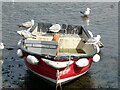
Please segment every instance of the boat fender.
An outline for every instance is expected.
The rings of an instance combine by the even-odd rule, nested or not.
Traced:
[[[89,63],[88,59],[86,58],[83,58],[79,59],[77,62],[76,60],[76,65],[79,67],[84,67],[88,65]]]
[[[74,61],[69,61],[61,62],[57,62],[49,60],[42,58],[42,59],[47,65],[52,66],[52,67],[57,69],[64,68],[72,64],[73,62]]]
[[[27,61],[31,64],[35,65],[38,64],[39,60],[34,56],[30,55],[27,56]]]
[[[18,49],[17,52],[18,57],[22,57],[23,55],[23,53],[21,49]]]
[[[93,61],[96,62],[100,61],[100,56],[97,54],[96,53],[93,57]]]

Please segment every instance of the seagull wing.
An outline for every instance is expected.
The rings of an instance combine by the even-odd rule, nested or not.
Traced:
[[[56,32],[60,32],[58,31],[62,28],[61,27],[59,24],[55,24],[53,25],[49,28],[50,30],[48,31]]]
[[[90,11],[85,11],[84,15],[89,15],[90,13]]]
[[[27,28],[31,27],[32,25],[32,23],[30,22],[29,22],[22,23],[23,26]]]
[[[32,20],[33,21],[28,21],[23,23],[17,26],[22,27],[29,28],[33,26],[34,25],[34,21]]]
[[[81,11],[79,12],[85,16],[89,15],[90,13],[90,9],[86,8],[88,9],[85,11]]]

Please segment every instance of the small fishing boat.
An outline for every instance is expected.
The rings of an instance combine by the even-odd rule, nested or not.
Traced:
[[[90,67],[93,62],[98,62],[100,59],[99,53],[101,48],[103,47],[103,43],[102,45],[100,34],[95,37],[93,35],[91,31],[86,30],[84,26],[80,25],[59,24],[54,24],[54,25],[50,23],[45,23],[41,22],[36,24],[38,25],[30,27],[30,29],[26,30],[18,31],[18,35],[19,33],[22,37],[22,39],[18,42],[18,46],[19,48],[17,51],[17,55],[22,58],[23,58],[28,69],[31,71],[44,79],[49,81],[57,86],[63,84],[76,78],[79,77],[84,74],[88,71]]]

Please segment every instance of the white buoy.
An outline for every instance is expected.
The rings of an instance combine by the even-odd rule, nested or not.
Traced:
[[[96,53],[93,57],[93,61],[96,62],[100,61],[100,56],[97,54]]]
[[[53,61],[46,59],[42,58],[43,61],[47,64],[53,67],[53,68],[60,69],[60,68],[64,68],[72,64],[74,62],[72,61],[59,62]]]
[[[35,65],[38,64],[39,60],[34,56],[30,55],[27,56],[27,61],[31,64]]]
[[[88,65],[89,63],[88,59],[86,58],[83,58],[79,59],[76,63],[76,65],[79,67],[84,67]]]
[[[18,49],[17,52],[18,57],[22,57],[23,55],[23,53],[21,49]]]

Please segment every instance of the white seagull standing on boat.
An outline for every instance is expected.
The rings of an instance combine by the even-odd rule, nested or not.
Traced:
[[[21,27],[28,28],[29,28],[33,26],[34,26],[34,20],[32,19],[33,20],[29,21],[23,23],[17,26]]]
[[[30,32],[31,27],[26,30],[23,30],[17,31],[18,34],[25,37],[31,37],[32,36]]]
[[[98,35],[95,37],[93,37],[93,33],[92,35],[91,31],[88,31],[91,36],[92,37],[88,39],[87,42],[87,43],[92,44],[97,44],[100,48],[104,47],[103,43],[99,40],[101,40],[101,36],[99,35]]]
[[[59,32],[61,28],[62,27],[58,24],[56,24],[52,25],[49,29],[49,31],[54,32]]]
[[[1,41],[0,46],[0,50],[4,49],[4,45]]]
[[[81,10],[80,13],[84,16],[88,16],[90,14],[90,10],[92,9],[88,8],[87,9],[87,10],[83,12]]]
[[[19,27],[23,27],[28,28],[27,30],[23,30],[17,31],[18,34],[25,37],[31,37],[32,36],[30,32],[31,28],[34,26],[34,20],[32,19],[33,20],[20,24],[22,25],[18,25]]]
[[[97,37],[92,37],[87,40],[87,43],[95,44],[99,42],[101,38],[101,36],[99,35],[95,36]]]

